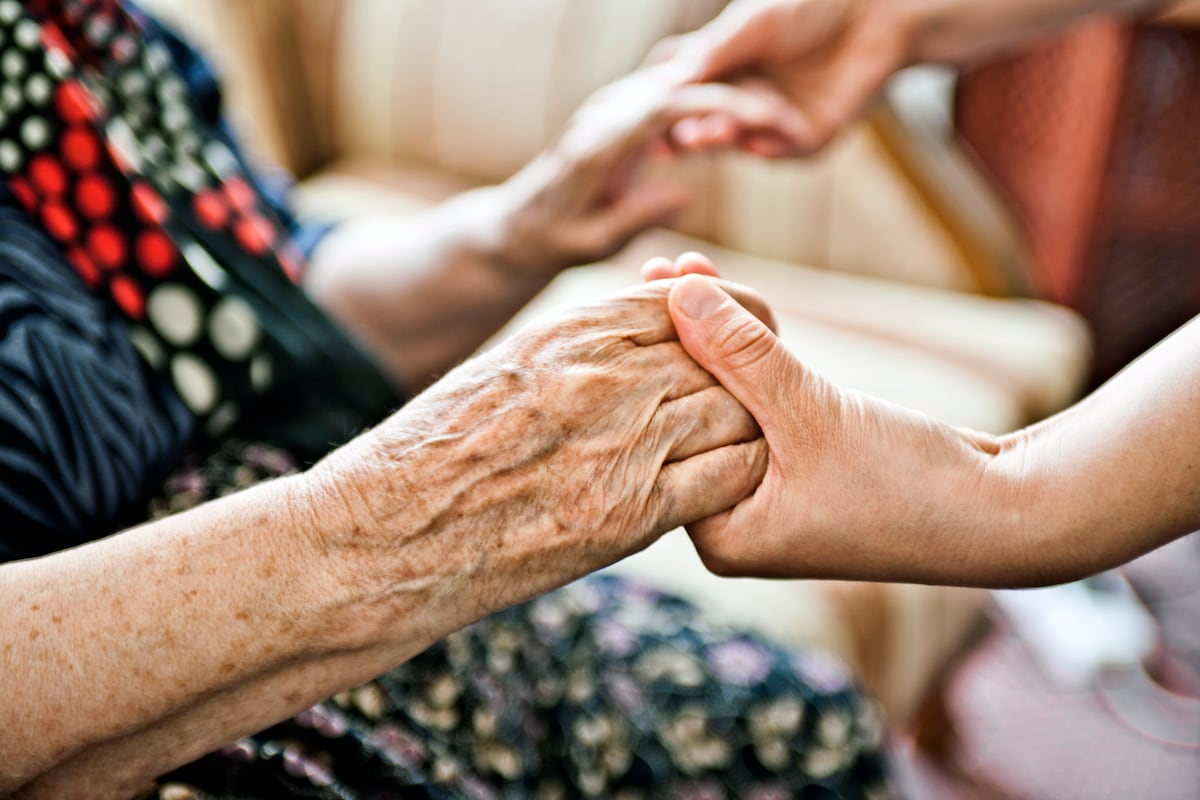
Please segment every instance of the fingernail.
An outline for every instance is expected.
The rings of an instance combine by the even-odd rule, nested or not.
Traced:
[[[690,318],[698,320],[704,319],[721,305],[726,296],[716,285],[706,278],[698,277],[690,277],[682,280],[677,289],[677,301],[682,312]]]

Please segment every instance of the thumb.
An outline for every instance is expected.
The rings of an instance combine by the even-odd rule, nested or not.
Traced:
[[[765,432],[781,410],[789,407],[788,397],[803,378],[798,363],[766,325],[737,302],[708,277],[688,275],[679,279],[669,293],[669,310],[681,343],[694,360],[717,379],[756,419]]]

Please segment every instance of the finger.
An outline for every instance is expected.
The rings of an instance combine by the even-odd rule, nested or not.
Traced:
[[[681,274],[675,262],[665,257],[655,257],[648,260],[641,268],[641,277],[644,282],[648,282],[678,277]]]
[[[810,145],[806,142],[802,144],[788,140],[768,131],[756,131],[744,134],[738,144],[739,148],[744,151],[760,157],[773,159],[791,157],[812,151]]]
[[[642,347],[650,347],[661,343],[678,341],[675,324],[668,310],[668,296],[673,285],[673,281],[656,281],[632,286],[620,294],[603,299],[596,303],[546,317],[547,330],[554,330],[563,313],[598,330],[606,329],[618,332],[622,338]],[[717,283],[730,296],[770,327],[774,325],[773,315],[762,297],[752,289],[723,279]],[[697,277],[692,280],[711,280]]]
[[[811,124],[805,115],[769,83],[759,81],[732,84],[712,83],[689,85],[676,88],[665,97],[660,115],[667,124],[668,137],[675,146],[690,150],[733,146],[739,137],[749,132],[768,132],[787,141],[804,141],[812,137]]]
[[[646,376],[645,380],[656,382],[662,393],[662,405],[668,405],[717,387],[716,379],[693,361],[678,341],[662,342],[649,348],[640,348],[635,355],[639,374]],[[669,420],[664,420],[660,425],[666,425]],[[726,441],[720,444],[730,444]]]
[[[715,19],[696,32],[677,43],[673,58],[685,63],[694,80],[703,81],[725,78],[755,63],[761,58],[760,43],[763,37],[752,35],[750,28],[756,24],[754,9],[735,2]]]
[[[675,261],[674,266],[678,275],[694,274],[707,275],[716,278],[720,277],[718,270],[709,258],[703,254],[693,251],[682,253]]]
[[[670,462],[678,461],[728,445],[750,441],[760,435],[759,427],[743,406],[721,387],[715,385],[661,405],[655,415],[652,432],[668,445],[665,461]]]
[[[749,410],[769,437],[773,426],[781,415],[791,409],[791,398],[805,378],[804,370],[760,319],[740,305],[713,280],[702,276],[685,276],[672,284],[669,297],[669,306],[679,339],[690,355],[723,385]]]
[[[657,507],[660,533],[719,513],[734,506],[752,494],[764,476],[768,461],[768,451],[764,440],[760,438],[746,443],[731,445],[699,454],[687,459],[664,465],[655,486],[654,497]]]
[[[686,35],[676,35],[663,38],[653,46],[642,63],[643,66],[652,66],[664,63],[672,59],[678,54],[686,39]]]

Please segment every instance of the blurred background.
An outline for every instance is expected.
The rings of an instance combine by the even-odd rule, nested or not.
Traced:
[[[694,205],[670,230],[651,231],[610,262],[569,270],[508,328],[549,306],[608,292],[634,281],[645,258],[697,250],[709,254],[726,276],[757,287],[773,302],[785,342],[813,367],[839,382],[962,425],[999,433],[1020,428],[1062,409],[1200,310],[1200,14],[1192,2],[1154,26],[1090,22],[1005,61],[967,72],[922,68],[900,74],[871,116],[814,160],[769,163],[736,154],[690,157],[665,166],[693,189]],[[616,569],[685,594],[715,617],[760,630],[783,644],[830,647],[854,667],[891,716],[899,780],[912,797],[1079,798],[1200,797],[1200,539],[1194,535],[1098,580],[1046,591],[1007,593],[901,585],[719,579],[707,574],[679,531]],[[700,26],[724,4],[708,0],[146,0],[212,58],[223,79],[233,122],[266,167],[291,174],[301,215],[316,219],[420,209],[466,188],[507,178],[540,150],[588,93],[636,67],[660,38]]]

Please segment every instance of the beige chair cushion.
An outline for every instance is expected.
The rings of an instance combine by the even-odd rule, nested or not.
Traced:
[[[550,138],[585,94],[636,65],[659,36],[697,26],[717,10],[718,0],[167,0],[145,0],[205,44],[226,77],[234,119],[258,149],[304,178],[297,196],[307,213],[328,218],[359,212],[409,213],[472,185],[504,178]],[[647,235],[614,262],[564,273],[501,336],[547,308],[605,294],[637,280],[636,268],[645,257],[699,249],[710,253],[728,276],[765,290],[780,315],[782,337],[807,363],[839,382],[960,424],[991,431],[1011,430],[1069,403],[1078,388],[1087,356],[1087,338],[1077,318],[1043,304],[990,300],[904,284],[972,290],[985,287],[958,237],[897,160],[896,151],[875,127],[861,127],[812,162],[768,164],[736,156],[699,159],[681,167],[698,200],[680,227],[725,248],[662,230]],[[707,574],[680,530],[617,568],[687,595],[717,618],[759,629],[781,642],[824,644],[847,658],[901,724],[909,719],[986,603],[986,593],[912,586],[725,580]],[[900,280],[903,284],[797,266],[796,262]]]
[[[525,163],[559,131],[572,111],[591,91],[634,68],[661,37],[696,27],[720,9],[719,0],[412,0],[148,0],[202,43],[223,69],[236,121],[263,152],[302,177],[340,162],[418,165],[476,183],[501,181]],[[670,169],[694,190],[695,204],[675,227],[732,249],[762,256],[964,291],[997,290],[997,284],[979,273],[1008,254],[974,253],[909,175],[894,148],[873,125],[863,124],[811,161],[770,163],[735,155],[690,160]]]

